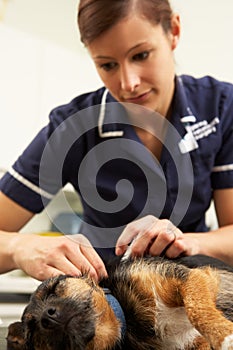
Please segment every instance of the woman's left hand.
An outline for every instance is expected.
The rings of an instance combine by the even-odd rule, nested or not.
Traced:
[[[188,252],[188,247],[191,243],[189,239],[194,240],[190,236],[187,241],[187,243],[183,233],[167,219],[159,219],[151,215],[150,215],[129,223],[123,231],[118,240],[116,246],[116,255],[123,255],[128,249],[127,255],[136,256],[143,256],[146,254],[153,256],[165,255],[170,258],[176,258],[182,254],[187,255],[193,255]]]

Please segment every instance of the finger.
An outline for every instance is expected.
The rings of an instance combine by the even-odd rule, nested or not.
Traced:
[[[152,228],[151,227],[159,220],[157,218],[151,215],[147,215],[147,216],[142,218],[138,220],[136,220],[127,225],[118,239],[116,245],[116,255],[121,255],[125,253],[129,245],[136,236],[138,238],[139,235],[142,235]]]
[[[156,238],[156,239],[151,245],[149,249],[149,254],[153,256],[157,256],[161,255],[161,256],[165,254],[168,248],[173,244],[176,239],[176,235],[175,231],[171,231],[173,232],[160,232]]]
[[[89,274],[88,275],[96,280],[98,280],[98,275],[96,271],[87,259],[82,254],[80,251],[80,247],[76,247],[76,252],[70,251],[72,250],[67,251],[65,256],[61,256],[58,258],[53,260],[51,264],[54,269],[62,272],[62,274],[74,276],[79,276],[85,273]]]
[[[133,230],[133,228],[126,226],[122,233],[118,239],[116,243],[115,252],[117,256],[121,255],[125,253],[129,245],[132,241],[135,236],[136,235],[138,234],[138,230],[136,231]]]
[[[183,240],[178,237],[171,246],[167,249],[165,254],[168,258],[172,258],[173,259],[178,257],[186,252],[184,247],[184,243]]]
[[[157,240],[157,236],[159,235],[161,221],[154,217],[151,217],[154,219],[149,221],[146,226],[143,226],[140,232],[136,237],[132,243],[131,248],[131,255],[134,256],[142,256],[146,253],[149,253],[149,250],[154,241]]]
[[[81,243],[83,247],[88,247],[88,250],[92,252],[91,257],[94,256],[97,261],[98,257],[96,258],[97,253],[94,250],[90,243],[83,235],[67,236],[69,235],[59,238],[59,244],[47,255],[45,263],[43,266],[51,266],[56,269],[60,270],[64,274],[66,274],[74,276],[78,276],[82,273],[89,273],[91,277],[92,277],[98,280],[98,273],[92,265],[91,260],[89,262],[86,258],[80,248]],[[99,263],[101,273],[103,268],[101,265],[102,261],[100,259],[100,265]]]
[[[107,277],[107,272],[104,264],[102,260],[88,240],[87,238],[81,235],[72,236],[72,240],[75,244],[75,249],[71,249],[67,254],[68,259],[76,266],[84,272],[88,273],[89,275],[97,280],[103,277]]]
[[[137,256],[141,256],[146,253],[151,254],[149,255],[156,256],[163,255],[166,250],[174,241],[176,237],[176,230],[178,235],[179,231],[169,220],[163,219],[165,220],[155,220],[149,227],[145,229],[139,234],[135,240],[132,245],[131,252],[132,250],[132,255]]]
[[[100,257],[94,249],[86,246],[85,245],[81,245],[80,248],[88,263],[92,265],[91,266],[94,270],[97,275],[98,279],[100,279],[108,276],[104,263]],[[92,269],[89,271],[92,272]]]
[[[40,281],[44,281],[44,280],[57,276],[66,274],[63,271],[51,266],[46,265],[45,267],[41,267],[41,269],[37,269],[35,275],[34,273],[30,273],[34,278]],[[80,274],[81,274],[80,270],[79,273]]]
[[[62,274],[70,275],[75,276],[80,276],[82,271],[81,267],[82,267],[81,261],[81,257],[78,257],[79,254],[76,247],[76,252],[77,252],[76,256],[77,264],[74,264],[74,261],[72,261],[72,257],[74,257],[74,256],[73,252],[68,250],[65,252],[58,254],[54,257],[51,256],[47,261],[46,270],[48,265],[53,269],[57,270],[56,269],[62,272]]]
[[[79,248],[78,247],[76,256],[72,255],[74,254],[70,254],[66,257],[71,261],[72,266],[76,266],[81,270],[82,274],[88,274],[88,275],[96,280],[98,280],[99,279],[97,271],[95,269],[85,256],[82,254],[81,249],[78,253]]]
[[[153,224],[147,227],[142,229],[132,241],[130,245],[131,246],[127,246],[127,255],[130,256],[136,257],[143,256],[148,250],[150,246],[152,241],[156,238],[157,234],[155,230],[154,229],[155,224],[153,222]]]

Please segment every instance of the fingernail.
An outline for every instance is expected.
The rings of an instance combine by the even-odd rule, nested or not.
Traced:
[[[122,255],[123,251],[121,248],[117,247],[115,251],[116,255]]]
[[[118,255],[119,255],[119,253],[120,249],[118,248],[115,249],[115,254]]]

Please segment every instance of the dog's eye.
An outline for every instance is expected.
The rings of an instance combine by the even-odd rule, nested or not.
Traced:
[[[57,295],[53,292],[54,293],[49,293],[49,296],[48,294],[47,299],[52,299],[57,297]]]

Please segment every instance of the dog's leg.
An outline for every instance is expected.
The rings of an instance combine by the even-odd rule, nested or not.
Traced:
[[[216,307],[216,299],[219,287],[219,277],[216,271],[209,268],[203,269],[193,269],[189,270],[184,267],[179,267],[172,265],[165,265],[166,270],[156,276],[156,283],[155,283],[157,292],[162,301],[170,308],[175,308],[184,307],[187,317],[196,330],[200,333],[209,345],[211,349],[218,350],[233,350],[233,323],[226,319],[220,311]],[[199,336],[194,341],[196,342],[196,346],[190,344],[191,349],[206,350],[208,348],[204,341]]]
[[[193,344],[191,348],[190,347],[185,350],[211,350],[210,344],[207,341],[204,337],[200,336],[195,339]]]
[[[215,302],[218,290],[218,284],[219,282],[216,273],[209,269],[202,270],[194,269],[191,270],[185,283],[180,284],[180,291],[186,311],[188,317],[190,321],[194,326],[207,340],[214,350],[233,350],[233,323],[227,320],[219,310],[217,310]]]

